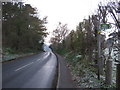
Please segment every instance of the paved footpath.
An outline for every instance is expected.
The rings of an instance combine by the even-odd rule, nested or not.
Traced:
[[[58,80],[59,78],[58,83],[57,89],[58,88],[76,88],[76,86],[73,80],[72,81],[72,77],[70,71],[67,66],[66,62],[65,62],[64,58],[57,54],[57,56],[59,64],[59,68],[58,73],[59,71]]]

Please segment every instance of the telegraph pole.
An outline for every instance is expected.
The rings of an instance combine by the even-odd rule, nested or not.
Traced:
[[[100,69],[100,65],[101,53],[101,46],[100,33],[101,33],[100,30],[101,29],[99,29],[97,37],[98,41],[97,39],[98,49],[98,58],[97,62],[98,66],[98,78],[100,81],[100,74],[101,70]]]
[[[99,25],[97,35],[97,39],[98,53],[97,63],[98,67],[98,78],[100,81],[100,75],[104,74],[103,73],[103,70],[101,69],[103,69],[101,55],[101,48],[102,50],[101,45],[101,28],[99,20],[98,23],[98,27]]]
[[[2,60],[2,2],[0,0],[0,89],[2,89],[2,62],[1,64]]]

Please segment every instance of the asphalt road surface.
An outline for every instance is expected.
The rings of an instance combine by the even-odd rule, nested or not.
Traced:
[[[22,58],[18,60],[14,60],[9,62],[6,62],[2,64],[2,88],[51,88],[55,77],[57,64],[57,60],[55,55],[51,52],[44,52],[42,53],[28,57]]]

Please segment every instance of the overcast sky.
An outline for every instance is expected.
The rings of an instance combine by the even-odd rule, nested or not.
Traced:
[[[28,3],[32,5],[32,6],[37,8],[38,10],[38,14],[39,12],[40,17],[48,16],[47,21],[48,19],[47,29],[48,27],[48,32],[51,32],[57,27],[58,23],[58,22],[62,22],[64,24],[68,24],[68,28],[71,30],[76,28],[76,25],[85,18],[89,17],[87,16],[93,14],[97,8],[98,4],[100,1],[104,2],[107,0],[25,0],[27,4]],[[47,37],[47,41],[49,40]]]

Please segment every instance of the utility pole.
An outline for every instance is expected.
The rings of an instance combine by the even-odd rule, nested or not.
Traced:
[[[0,62],[2,62],[2,2],[0,0]],[[0,89],[2,89],[2,63],[0,63]]]
[[[1,51],[2,53],[2,2],[0,0],[0,58],[1,58],[1,53],[2,55]],[[0,60],[1,60],[1,59],[0,59]]]
[[[100,39],[102,39],[101,32],[102,27],[100,25],[101,25],[99,21],[98,26],[99,24],[98,33],[97,37],[98,51],[98,58],[97,62],[98,66],[98,78],[100,81],[100,75],[103,75],[104,74],[103,67],[103,62],[104,62],[101,56],[102,45],[101,47],[102,40]]]
[[[98,78],[100,81],[100,74],[101,70],[100,72],[100,66],[101,54],[101,44],[100,35],[101,37],[100,32],[101,34],[100,30],[101,29],[99,29],[97,37],[98,41],[97,39],[98,49],[98,58],[97,62],[98,68]]]
[[[99,5],[99,9],[101,16],[99,17],[102,17],[102,24],[100,23],[100,19],[98,23],[99,26],[98,31],[98,36],[97,34],[98,38],[97,36],[98,40],[97,38],[98,46],[98,79],[100,79],[100,75],[103,75],[104,73],[104,69],[103,71],[104,66],[104,62],[101,54],[102,49],[101,45],[102,41],[101,39],[102,35],[101,34],[101,30],[104,29],[105,30],[107,26],[106,21],[107,23],[106,18],[107,15],[106,8],[107,7]]]
[[[98,27],[99,25],[97,35],[97,40],[98,52],[97,64],[98,66],[98,78],[100,81],[100,75],[104,74],[103,73],[103,69],[102,71],[103,67],[102,69],[103,66],[102,65],[101,52],[101,47],[102,49],[101,44],[101,31],[100,22],[98,20]]]

